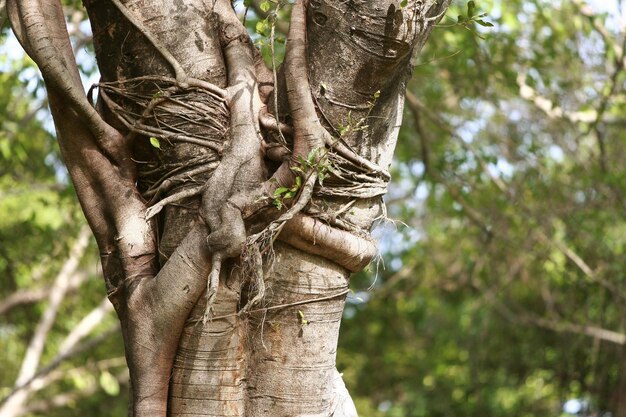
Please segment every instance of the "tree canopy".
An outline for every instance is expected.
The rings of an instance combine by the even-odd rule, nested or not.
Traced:
[[[411,80],[387,203],[389,217],[378,226],[381,257],[353,279],[339,344],[338,364],[362,417],[561,415],[565,401],[575,399],[592,413],[626,416],[626,283],[622,256],[626,248],[624,140],[626,121],[626,16],[622,1],[479,0],[455,2],[430,37]],[[97,248],[87,238],[84,221],[59,155],[36,66],[20,53],[0,10],[0,271],[0,388],[0,398],[25,392],[28,397],[22,416],[122,415],[127,393],[122,344],[98,274]],[[289,7],[288,2],[250,1],[244,19],[267,59],[281,60]],[[86,16],[78,2],[65,2],[71,37],[85,78],[96,77]],[[274,57],[268,38],[277,38]]]

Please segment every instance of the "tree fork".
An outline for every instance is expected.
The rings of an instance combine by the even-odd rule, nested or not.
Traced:
[[[271,96],[271,78],[228,1],[217,0],[210,4],[187,0],[167,10],[152,3],[85,1],[91,19],[98,61],[104,82],[122,83],[145,76],[165,77],[175,81],[175,92],[197,87],[226,98],[230,112],[230,127],[216,170],[189,167],[203,184],[201,203],[195,190],[178,191],[167,176],[158,180],[168,187],[143,187],[151,174],[132,160],[148,160],[149,164],[184,167],[187,160],[215,160],[216,145],[211,150],[194,141],[173,145],[161,154],[140,137],[155,127],[147,126],[142,130],[120,122],[115,111],[133,111],[132,103],[101,97],[96,113],[83,94],[59,2],[38,0],[8,1],[11,23],[21,43],[41,68],[47,86],[61,149],[84,211],[100,247],[107,291],[121,321],[132,385],[132,416],[200,415],[275,416],[343,416],[332,387],[337,381],[334,363],[338,330],[350,272],[360,270],[376,252],[367,234],[373,220],[381,214],[381,200],[401,116],[403,91],[410,69],[409,57],[419,49],[449,1],[414,1],[402,8],[399,1],[377,0],[366,5],[338,4],[325,0],[297,1],[294,7],[286,60],[276,96],[293,118],[293,150],[268,181],[258,120],[272,124],[264,100]],[[315,188],[317,169],[306,170],[299,200],[284,214],[258,204],[259,188],[268,206],[278,185],[293,186],[299,162],[317,148],[339,162],[333,181],[344,175],[368,182],[365,191],[334,191],[330,184]],[[260,252],[253,252],[253,275],[266,281],[256,294],[259,305],[242,314],[239,309],[252,293],[248,287],[254,283],[235,259],[250,234],[268,225],[283,241],[264,247],[267,265],[259,265]],[[172,203],[183,195],[192,197],[170,206],[149,221],[147,200],[156,196]],[[371,118],[371,126],[342,135],[336,127],[350,117]],[[181,106],[169,100],[152,99],[150,107],[139,111],[143,120],[163,106]],[[207,287],[214,320],[199,326],[206,302],[197,302]],[[182,24],[194,35],[182,33]]]

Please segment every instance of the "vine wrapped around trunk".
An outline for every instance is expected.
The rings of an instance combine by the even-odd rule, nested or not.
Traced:
[[[83,209],[99,245],[107,291],[121,321],[132,388],[130,416],[347,416],[356,414],[335,367],[336,344],[350,273],[361,270],[377,253],[369,232],[373,222],[384,215],[383,195],[390,177],[388,172],[402,116],[403,96],[413,60],[450,0],[297,1],[293,6],[285,62],[275,75],[267,69],[228,0],[85,1],[93,29],[96,54],[102,77],[95,107],[84,95],[59,2],[48,0],[8,0],[8,12],[16,36],[43,72],[62,153]]]

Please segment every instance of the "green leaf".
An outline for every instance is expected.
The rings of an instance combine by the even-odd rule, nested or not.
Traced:
[[[485,21],[480,19],[478,19],[474,21],[476,22],[476,23],[484,27],[493,27],[494,25],[490,22]]]
[[[270,10],[271,6],[270,2],[266,0],[260,3],[260,8],[263,12],[267,13]]]
[[[11,157],[11,145],[8,139],[0,139],[0,154],[3,158],[8,159]]]
[[[274,192],[273,196],[275,197],[279,197],[289,191],[289,188],[285,187],[278,187]]]
[[[318,152],[318,148],[313,148],[308,155],[307,160],[307,162],[309,165],[310,166],[314,164],[317,158]]]
[[[257,33],[261,35],[264,35],[268,27],[268,23],[267,19],[262,20],[258,21],[255,28]]]
[[[406,7],[408,3],[408,0],[402,0],[400,3],[400,8],[402,9]]]
[[[120,390],[119,382],[117,380],[109,371],[105,371],[101,373],[99,380],[100,385],[105,392],[111,396],[116,396],[119,394]]]
[[[304,313],[300,310],[298,310],[298,316],[301,324],[304,325],[308,325],[309,323],[309,321],[305,318]]]
[[[470,18],[474,15],[475,7],[475,3],[473,0],[469,0],[467,4],[467,13]]]
[[[154,147],[158,149],[161,149],[160,143],[158,139],[155,137],[150,137],[150,144]]]

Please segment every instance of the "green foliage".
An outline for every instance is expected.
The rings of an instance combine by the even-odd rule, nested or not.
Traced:
[[[367,114],[360,118],[355,120],[352,115],[352,111],[348,112],[346,123],[342,123],[338,126],[337,130],[342,138],[349,133],[354,132],[363,131],[370,127],[366,124],[377,101],[380,96],[380,89],[374,93],[372,97],[372,102],[368,101],[368,107]],[[324,89],[328,88],[322,83],[321,86]]]
[[[484,28],[490,28],[494,26],[492,23],[484,19],[489,15],[485,12],[477,13],[475,1],[471,0],[467,2],[466,9],[466,14],[459,14],[455,22],[451,24],[443,25],[439,25],[439,27],[453,27],[457,26],[462,27],[481,39],[485,39],[475,29],[476,25],[480,25]],[[448,19],[455,20],[450,18]]]
[[[386,225],[381,244],[387,269],[381,269],[366,303],[349,302],[339,345],[338,365],[363,416],[517,416],[560,415],[564,400],[575,398],[589,399],[593,413],[618,412],[622,369],[626,360],[622,346],[585,333],[585,326],[624,334],[624,287],[622,254],[625,248],[623,137],[624,70],[612,61],[620,41],[614,15],[598,13],[582,14],[575,2],[489,1],[455,3],[447,15],[462,17],[436,27],[421,56],[409,89],[423,106],[407,107],[393,167],[394,186],[390,190],[389,216],[410,225],[396,230]],[[353,288],[365,288],[373,282],[372,273],[355,276]],[[603,105],[608,111],[588,122],[571,121],[570,114],[598,115]],[[609,3],[593,2],[593,9],[613,7]],[[494,24],[485,28],[476,19]],[[608,38],[598,31],[605,27]]]
[[[79,232],[85,221],[59,154],[38,72],[31,60],[16,53],[16,41],[3,36],[0,42],[10,48],[0,48],[0,305],[4,307],[11,296],[48,291],[62,271]],[[118,377],[126,371],[121,336],[109,338],[90,350],[61,363],[59,367],[50,373],[51,380],[26,403],[34,409],[28,416],[62,417],[92,415],[124,415],[126,386],[119,386]],[[72,288],[63,299],[52,327],[46,337],[39,368],[43,368],[53,360],[66,337],[104,298],[104,288],[97,269],[98,259],[95,243],[91,242],[79,261],[75,276],[83,276],[80,286]],[[17,304],[0,315],[0,398],[4,398],[12,390],[27,348],[38,324],[49,304],[47,294]],[[116,319],[110,312],[86,339],[116,325]],[[54,398],[76,395],[75,399],[60,407],[47,406],[37,412],[36,405],[42,406]],[[120,397],[111,405],[110,396]]]
[[[251,1],[243,1],[247,11],[251,8],[257,13],[246,13],[245,23],[251,35],[255,40],[268,67],[275,68],[283,59],[285,50],[286,36],[286,29],[283,25],[282,30],[276,26],[282,22],[284,25],[288,20],[291,1],[287,0],[263,0],[255,4]]]
[[[310,151],[306,158],[299,156],[298,159],[299,164],[291,168],[291,170],[300,175],[307,175],[311,172],[315,172],[321,185],[328,174],[328,173],[332,171],[332,167],[327,158],[327,151],[316,148]]]
[[[284,204],[284,200],[292,199],[296,196],[302,185],[302,177],[298,176],[295,179],[294,185],[290,187],[279,187],[274,191],[273,198],[273,204],[278,210],[282,209]]]
[[[284,205],[284,200],[294,198],[302,187],[304,178],[305,182],[314,172],[317,176],[317,180],[321,186],[332,168],[326,156],[327,151],[315,148],[310,151],[306,158],[299,156],[297,165],[290,168],[296,175],[294,184],[290,187],[279,187],[274,191],[273,198],[273,205],[280,211]]]

